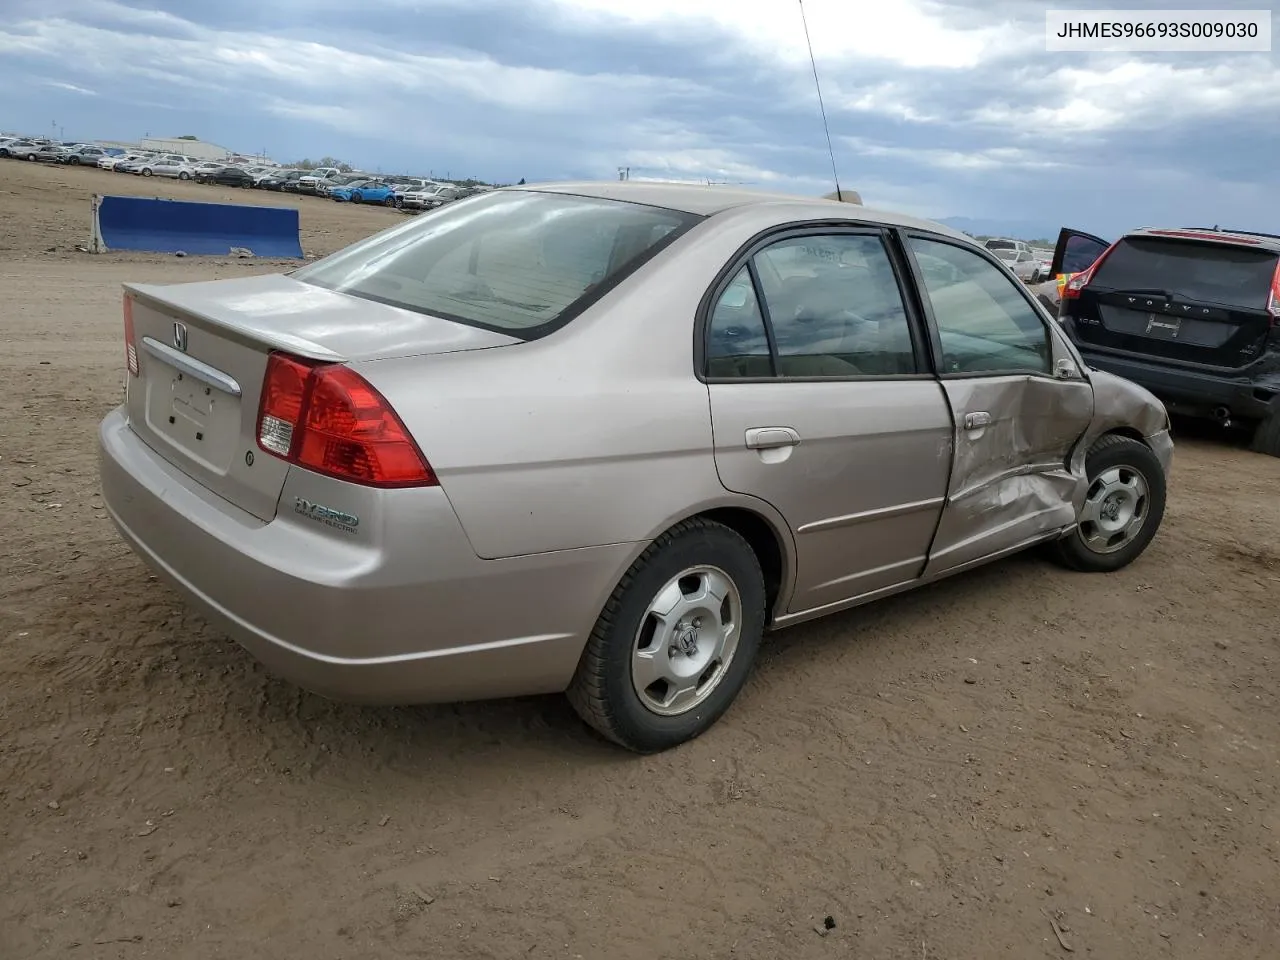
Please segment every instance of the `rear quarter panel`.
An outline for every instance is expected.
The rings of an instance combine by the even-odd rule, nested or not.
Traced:
[[[708,391],[693,370],[693,337],[698,303],[719,270],[761,226],[757,219],[723,214],[680,239],[568,326],[536,342],[463,353],[371,361],[355,365],[388,399],[404,419],[442,483],[476,552],[484,559],[651,539],[676,521],[706,509],[740,504],[763,515],[785,539],[785,553],[794,552],[781,517],[767,504],[729,492],[721,485],[714,462]]]

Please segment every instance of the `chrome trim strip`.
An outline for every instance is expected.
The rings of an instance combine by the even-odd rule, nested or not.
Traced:
[[[151,355],[200,381],[233,397],[240,397],[242,393],[240,385],[234,378],[201,361],[191,357],[149,336],[143,336],[141,345]]]
[[[945,498],[938,497],[924,500],[824,519],[801,525],[797,530],[799,534],[818,532],[869,521],[891,518],[939,506],[945,502]]]

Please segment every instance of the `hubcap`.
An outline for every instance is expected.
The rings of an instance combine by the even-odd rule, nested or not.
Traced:
[[[636,634],[631,667],[633,687],[647,709],[662,716],[678,716],[702,704],[720,683],[732,660],[740,638],[742,605],[737,587],[725,572],[709,565],[689,568],[670,580],[652,600]]]
[[[1144,526],[1148,515],[1149,498],[1147,481],[1140,471],[1125,465],[1104,470],[1091,484],[1079,519],[1079,528],[1083,542],[1092,551],[1099,554],[1109,554],[1121,549],[1134,539]]]

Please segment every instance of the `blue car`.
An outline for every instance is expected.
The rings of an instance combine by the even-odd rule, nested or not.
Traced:
[[[357,180],[355,182],[332,188],[330,194],[333,200],[340,202],[365,203],[374,203],[386,206],[394,206],[394,186],[383,181],[371,180]]]

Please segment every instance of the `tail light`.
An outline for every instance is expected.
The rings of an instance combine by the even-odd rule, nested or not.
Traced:
[[[126,354],[126,363],[129,374],[135,377],[139,375],[138,357],[132,312],[133,300],[126,294],[123,298],[123,314]]]
[[[379,392],[355,371],[343,365],[304,360],[273,351],[268,360],[258,418],[258,444],[264,451],[308,470],[362,485],[385,488],[439,485],[436,476],[398,416]]]
[[[1116,241],[1106,248],[1089,267],[1082,271],[1071,275],[1061,290],[1061,301],[1078,298],[1083,290],[1088,286],[1096,272],[1106,258],[1115,248],[1120,241]]]
[[[1280,327],[1280,262],[1278,262],[1272,278],[1267,308],[1271,321],[1271,327],[1275,328]]]

